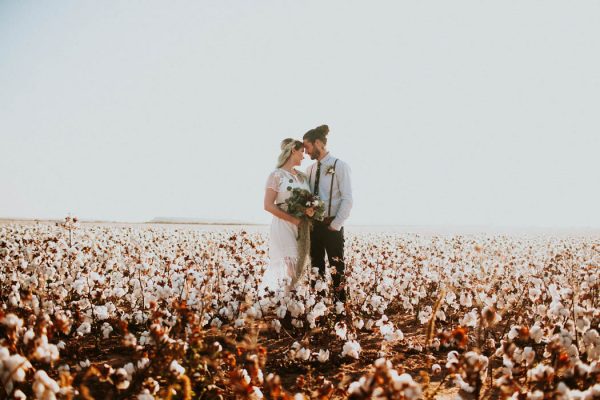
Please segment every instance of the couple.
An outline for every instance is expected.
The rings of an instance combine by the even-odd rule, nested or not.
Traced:
[[[326,124],[306,132],[302,141],[289,138],[282,141],[276,170],[269,175],[266,186],[264,202],[264,209],[274,215],[270,230],[269,264],[260,287],[275,291],[282,287],[288,289],[302,279],[304,271],[308,269],[304,264],[308,254],[300,254],[299,252],[310,252],[312,267],[318,269],[321,280],[325,281],[325,253],[331,267],[335,267],[333,277],[333,291],[338,301],[346,302],[344,253],[344,223],[349,216],[352,206],[352,194],[350,176],[350,169],[346,163],[332,156],[326,148],[329,129]],[[310,237],[310,247],[305,249],[298,241],[298,227],[301,221],[293,215],[289,214],[281,207],[290,196],[293,188],[307,189],[319,197],[325,203],[325,218],[322,222],[314,221]],[[305,151],[315,162],[308,168],[306,174],[294,169],[302,163]],[[311,280],[313,287],[317,281]]]

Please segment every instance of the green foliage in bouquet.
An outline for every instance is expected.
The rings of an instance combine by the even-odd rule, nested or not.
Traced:
[[[300,219],[310,219],[320,221],[324,220],[325,209],[324,202],[319,197],[304,189],[298,188],[293,188],[291,195],[285,202],[287,208],[287,212]]]

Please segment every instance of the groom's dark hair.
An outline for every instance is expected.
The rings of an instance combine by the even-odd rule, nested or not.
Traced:
[[[303,139],[303,140],[307,140],[312,143],[313,143],[318,139],[322,141],[326,146],[327,142],[327,136],[329,132],[329,127],[326,125],[322,125],[318,127],[310,130],[304,134]]]

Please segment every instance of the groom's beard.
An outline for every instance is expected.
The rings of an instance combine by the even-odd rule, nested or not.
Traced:
[[[321,154],[320,150],[318,149],[314,149],[314,150],[311,154],[311,158],[312,160],[316,160],[320,158]]]

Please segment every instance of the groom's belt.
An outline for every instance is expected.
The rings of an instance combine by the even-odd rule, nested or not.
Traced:
[[[335,216],[329,216],[331,217],[326,217],[321,221],[317,221],[318,224],[322,224],[328,226],[332,223],[331,222],[335,219]]]

